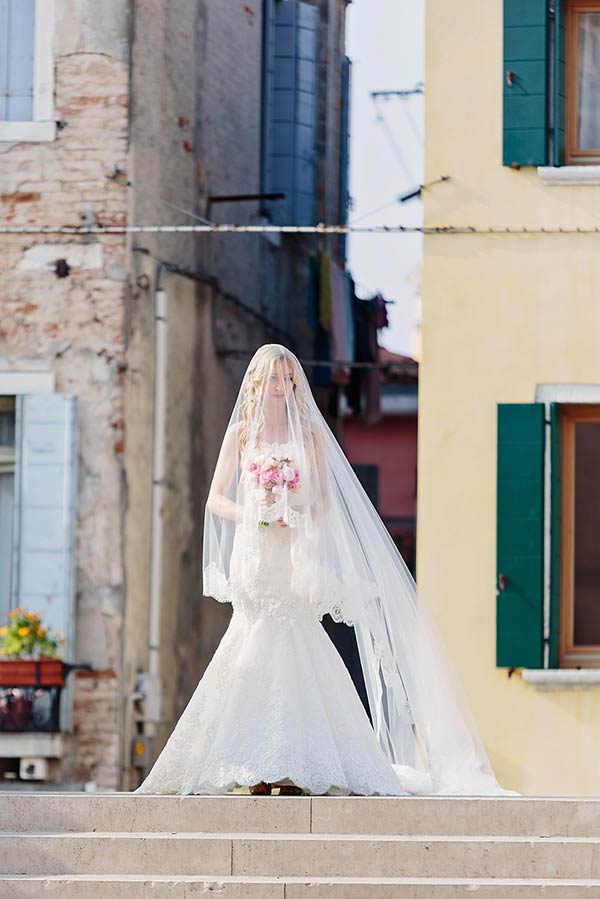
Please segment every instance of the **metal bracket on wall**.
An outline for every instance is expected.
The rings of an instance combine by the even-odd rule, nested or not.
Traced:
[[[211,291],[211,326],[215,351],[221,356],[244,356],[250,358],[258,346],[263,343],[266,336],[272,336],[274,341],[283,342],[293,351],[296,346],[296,340],[292,335],[272,322],[268,317],[254,309],[237,297],[222,290],[217,278],[206,271],[194,270],[172,263],[163,261],[159,263],[165,271],[182,276],[205,286]],[[148,251],[140,247],[134,247],[134,251],[148,255]],[[236,333],[241,334],[241,343],[235,339]],[[253,350],[247,347],[254,345]]]

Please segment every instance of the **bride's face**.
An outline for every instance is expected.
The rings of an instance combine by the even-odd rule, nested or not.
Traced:
[[[266,402],[275,407],[285,408],[286,398],[289,398],[294,386],[294,376],[293,371],[290,365],[284,361],[278,361],[272,367],[265,383],[265,398]]]

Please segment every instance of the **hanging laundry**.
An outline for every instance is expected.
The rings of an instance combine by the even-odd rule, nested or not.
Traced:
[[[371,424],[381,419],[380,396],[380,371],[376,364],[372,367],[353,368],[349,386],[346,390],[348,401],[355,414],[363,414],[366,423]],[[355,360],[364,363],[378,363],[378,354],[377,334],[380,317],[377,297],[367,300],[358,299],[355,295],[353,304],[355,327]]]
[[[320,280],[319,303],[319,320],[323,329],[329,333],[331,329],[332,303],[331,270],[331,260],[329,255],[323,251],[319,251]]]
[[[319,307],[320,277],[319,262],[316,256],[311,256],[309,260],[307,292],[307,325],[314,334],[319,323]]]
[[[314,335],[314,360],[331,361],[331,341],[329,331],[331,324],[331,299],[330,260],[328,254],[320,251],[314,259],[315,267],[313,272],[314,280],[312,287],[309,287],[309,303],[311,298],[310,291],[314,289],[313,301],[314,318],[309,319]],[[329,387],[331,383],[331,366],[320,366],[316,365],[313,374],[313,382],[316,387]]]
[[[346,306],[347,292],[345,275],[342,269],[336,264],[332,262],[330,270],[331,296],[332,300],[331,317],[331,340],[332,358],[336,360],[351,361],[349,344],[348,311]],[[332,372],[332,379],[338,384],[348,384],[350,376],[350,368],[346,366],[336,366]]]
[[[376,303],[376,326],[378,330],[389,327],[389,318],[388,318],[386,301],[381,294],[377,294],[373,301]]]
[[[354,312],[355,284],[350,272],[345,271],[346,289],[346,298],[345,302],[348,334],[348,359],[355,360],[355,343],[355,321]]]

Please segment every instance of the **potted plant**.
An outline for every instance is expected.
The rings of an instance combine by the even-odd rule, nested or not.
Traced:
[[[64,666],[61,658],[63,638],[60,634],[53,634],[43,625],[40,614],[19,607],[10,611],[8,624],[0,629],[0,687],[53,686],[62,686],[64,682]]]

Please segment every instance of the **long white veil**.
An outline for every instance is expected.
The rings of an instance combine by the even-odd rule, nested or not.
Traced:
[[[446,650],[410,572],[318,408],[298,359],[282,345],[261,346],[247,368],[222,446],[206,509],[204,537],[204,595],[243,605],[245,573],[236,565],[235,540],[241,528],[284,527],[290,528],[291,590],[300,600],[310,602],[319,618],[328,613],[337,621],[354,626],[374,730],[405,791],[424,794],[489,795],[504,793],[496,780]]]

